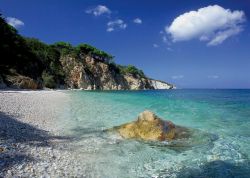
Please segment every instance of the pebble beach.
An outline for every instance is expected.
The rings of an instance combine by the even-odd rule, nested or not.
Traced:
[[[5,91],[0,91],[0,177],[41,177],[70,176],[67,172],[68,166],[62,165],[67,163],[61,160],[68,161],[69,153],[64,149],[64,145],[68,142],[70,138],[63,137],[58,134],[58,131],[55,126],[55,119],[66,106],[68,98],[64,91],[23,91],[7,90]]]

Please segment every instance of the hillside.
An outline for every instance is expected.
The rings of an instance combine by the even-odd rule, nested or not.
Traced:
[[[113,56],[105,52],[87,44],[80,44],[75,47],[68,43],[63,42],[59,42],[49,45],[42,42],[37,39],[24,37],[18,34],[17,30],[6,23],[4,18],[0,16],[0,34],[1,38],[0,45],[0,52],[1,56],[0,67],[0,88],[10,87],[15,88],[37,89],[46,87],[47,88],[72,88],[93,90],[97,89],[104,90],[128,90],[151,89],[169,89],[174,88],[174,86],[165,82],[148,78],[142,71],[131,65],[123,66],[116,64]]]

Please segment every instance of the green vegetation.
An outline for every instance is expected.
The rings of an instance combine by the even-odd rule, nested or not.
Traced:
[[[37,61],[35,56],[29,48],[26,43],[25,38],[24,38],[18,34],[16,29],[6,23],[4,19],[0,16],[0,55],[1,53],[0,69],[1,73],[5,73],[11,68],[16,70],[21,74],[29,76],[31,76],[31,74],[34,78],[38,78],[40,72],[41,64],[38,60]]]
[[[42,71],[42,78],[45,85],[45,79],[44,81],[43,73],[45,73],[51,76],[53,76],[53,80],[50,79],[50,84],[52,81],[56,82],[52,85],[48,85],[47,87],[52,88],[56,87],[56,85],[59,85],[64,83],[64,73],[60,60],[61,52],[57,49],[54,47],[41,42],[37,39],[33,38],[25,38],[26,43],[29,48],[31,51],[35,56],[36,60],[40,62],[41,63]],[[50,86],[55,86],[53,87],[48,87]]]
[[[75,50],[77,53],[78,54],[83,54],[88,55],[94,58],[95,59],[108,63],[109,63],[113,62],[113,58],[115,58],[111,55],[92,46],[87,44],[79,44],[75,49]]]
[[[57,86],[55,85],[56,83],[54,79],[54,76],[49,74],[45,72],[43,72],[42,77],[44,84],[45,87],[50,88],[54,88]]]
[[[43,86],[50,88],[55,88],[59,86],[65,84],[65,72],[61,63],[60,59],[62,56],[69,55],[77,59],[81,59],[83,57],[90,56],[96,60],[108,64],[110,70],[115,74],[120,74],[125,75],[129,74],[135,77],[145,77],[143,71],[138,69],[134,66],[131,65],[125,66],[118,65],[114,63],[114,56],[111,55],[88,44],[80,44],[74,48],[70,43],[62,42],[57,42],[51,45],[46,44],[34,38],[29,38],[19,35],[16,29],[6,23],[5,19],[0,15],[0,52],[1,56],[0,65],[0,78],[4,79],[6,74],[20,74],[31,78],[37,81]]]
[[[139,69],[132,65],[127,65],[129,66],[119,66],[120,70],[122,74],[130,74],[134,76],[144,77],[144,78],[146,77],[142,70]]]
[[[57,42],[52,45],[50,46],[52,47],[60,52],[61,55],[66,55],[72,53],[74,49],[72,45],[70,43],[62,42]]]
[[[13,70],[17,73],[26,76],[30,77],[37,81],[41,81],[44,87],[54,88],[58,86],[64,84],[65,76],[62,65],[60,61],[61,56],[70,55],[74,57],[86,56],[86,55],[90,56],[99,61],[109,64],[113,63],[113,56],[88,44],[80,44],[74,48],[70,43],[62,42],[58,42],[51,45],[46,44],[34,38],[27,38],[19,35],[16,29],[6,23],[5,19],[4,19],[0,13],[0,52],[1,56],[0,65],[0,77],[4,79],[4,75],[11,73]]]
[[[118,65],[113,62],[112,61],[109,65],[109,69],[115,73],[121,74],[124,75],[131,75],[135,77],[141,77],[146,78],[146,77],[143,71],[139,69],[132,65],[125,66],[121,65]]]

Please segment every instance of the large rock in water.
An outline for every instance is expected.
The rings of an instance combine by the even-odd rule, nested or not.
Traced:
[[[167,140],[168,141],[176,139],[187,138],[190,136],[190,130],[188,129],[174,124],[170,121],[163,120],[154,114],[153,112],[147,110],[141,113],[140,113],[136,121],[118,126],[114,128],[123,138],[131,138],[144,140],[149,141],[163,141]]]

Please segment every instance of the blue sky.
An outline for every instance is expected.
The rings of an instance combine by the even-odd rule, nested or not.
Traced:
[[[30,37],[35,37],[47,43],[53,43],[57,41],[65,41],[76,45],[80,43],[87,43],[104,50],[114,55],[117,63],[126,65],[132,64],[144,70],[145,74],[153,78],[162,80],[176,84],[180,88],[250,88],[250,29],[249,25],[250,9],[250,1],[237,0],[213,1],[204,0],[200,1],[196,0],[190,1],[162,0],[156,0],[152,1],[146,0],[107,1],[85,0],[66,1],[62,0],[27,0],[23,1],[17,0],[0,0],[0,12],[8,19],[9,23],[16,27],[22,35]]]

